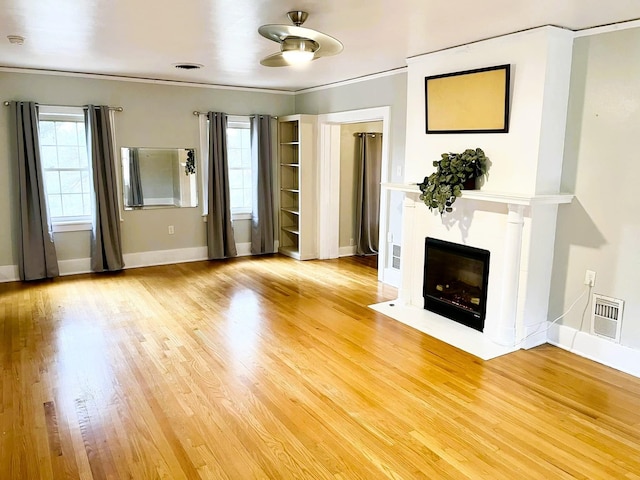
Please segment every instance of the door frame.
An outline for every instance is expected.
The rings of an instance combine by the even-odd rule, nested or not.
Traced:
[[[363,109],[323,114],[318,115],[318,125],[319,139],[318,143],[319,211],[318,221],[319,259],[326,259],[338,258],[339,254],[340,170],[340,125],[347,124],[379,121],[383,123],[382,138],[381,184],[388,183],[391,177],[389,153],[390,149],[390,106]],[[378,274],[378,280],[384,282],[387,258],[387,247],[386,236],[389,205],[389,196],[387,188],[381,188],[380,199]]]

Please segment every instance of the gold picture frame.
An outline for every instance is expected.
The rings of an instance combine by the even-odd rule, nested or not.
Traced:
[[[464,133],[507,133],[509,124],[510,64],[425,77],[426,134]]]

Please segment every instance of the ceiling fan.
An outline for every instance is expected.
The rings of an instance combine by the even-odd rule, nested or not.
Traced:
[[[344,49],[342,43],[329,35],[307,28],[301,27],[308,17],[308,13],[301,11],[291,11],[286,14],[294,25],[286,25],[270,24],[259,27],[258,32],[265,37],[280,44],[281,51],[263,58],[260,63],[265,66],[272,67],[288,66],[311,61],[324,56],[336,55]]]

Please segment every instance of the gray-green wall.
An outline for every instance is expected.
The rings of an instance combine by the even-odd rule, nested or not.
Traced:
[[[193,111],[223,111],[230,114],[247,115],[255,113],[282,115],[294,113],[295,104],[293,95],[287,94],[189,86],[180,86],[157,83],[50,75],[0,72],[0,90],[3,100],[31,100],[42,104],[79,106],[89,104],[122,106],[124,111],[116,114],[116,147],[128,146],[197,148],[199,156],[199,134],[198,121]],[[206,246],[205,226],[199,208],[194,208],[124,211],[122,231],[124,254],[130,253]],[[10,155],[9,134],[9,108],[5,107],[0,112],[0,226],[0,266],[17,264],[17,207],[13,168]],[[55,242],[59,260],[89,258],[89,233],[85,232],[55,233]],[[237,221],[237,242],[248,242],[249,227]],[[168,235],[168,225],[174,225],[175,235]]]
[[[625,300],[621,344],[640,349],[640,197],[637,189],[640,176],[640,162],[638,158],[638,139],[640,132],[640,29],[630,29],[575,39],[574,43],[569,105],[562,180],[562,191],[575,193],[575,201],[559,208],[550,305],[550,320],[566,311],[583,290],[583,280],[587,269],[597,271],[596,282],[593,292]],[[588,331],[590,326],[590,305],[584,297],[561,322],[575,329]]]

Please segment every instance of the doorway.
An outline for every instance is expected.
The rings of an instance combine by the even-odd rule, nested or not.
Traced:
[[[341,160],[340,143],[342,126],[359,123],[370,122],[381,122],[382,141],[381,184],[387,183],[390,177],[389,146],[389,129],[390,107],[378,107],[366,109],[318,115],[319,133],[319,226],[319,259],[339,258],[340,254],[340,186]],[[378,280],[384,282],[389,269],[387,263],[389,257],[388,246],[386,239],[389,205],[388,191],[382,187],[380,195],[380,202],[378,272]]]
[[[377,138],[376,146],[381,146],[382,126],[382,121],[341,124],[340,147],[340,187],[339,200],[340,204],[339,213],[339,257],[353,255],[363,251],[362,245],[358,250],[360,224],[358,218],[361,208],[359,196],[362,196],[360,162],[359,155],[361,151],[362,135],[365,134],[369,137],[368,142]],[[368,234],[372,243],[375,243],[375,250],[378,250],[379,228],[378,230],[379,215],[377,211],[379,207],[379,202],[371,207],[376,211],[375,223],[371,223]],[[374,165],[378,175],[380,174],[381,164]],[[380,190],[379,182],[376,186],[378,197]],[[371,254],[370,249],[364,248],[366,254]],[[379,161],[381,152],[381,147],[377,157]],[[370,243],[365,241],[359,243]]]

